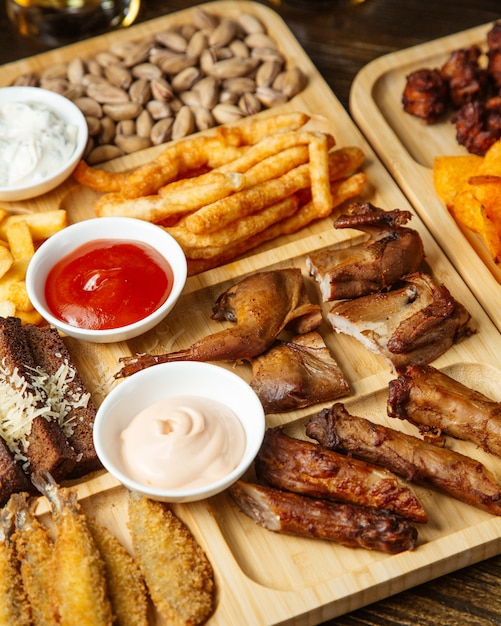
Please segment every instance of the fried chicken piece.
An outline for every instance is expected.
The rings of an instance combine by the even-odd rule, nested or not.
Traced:
[[[335,331],[353,336],[371,351],[384,357],[392,365],[396,372],[410,362],[425,363],[433,361],[461,339],[472,334],[469,314],[462,304],[455,300],[445,286],[435,282],[432,277],[424,273],[416,273],[403,277],[404,286],[389,292],[374,294],[335,304],[327,314],[328,320]]]
[[[255,461],[256,475],[259,481],[275,487],[314,497],[344,502],[380,509],[385,509],[413,521],[423,523],[427,521],[426,513],[409,487],[405,485],[393,473],[382,470],[362,461],[345,456],[308,441],[294,438],[284,433],[282,426],[266,430],[264,441]]]
[[[334,541],[350,548],[362,548],[394,554],[414,549],[417,539],[417,531],[410,523],[386,511],[379,511],[349,504],[341,504],[304,496],[294,493],[266,486],[253,484],[240,480],[229,488],[229,493],[244,513],[260,525],[271,531],[297,536]]]
[[[470,388],[437,369],[431,366],[411,364],[395,379],[389,382],[388,416],[405,420],[415,425],[426,438],[434,441],[441,442],[442,433],[459,439],[473,442],[487,452],[501,456],[501,404]]]
[[[478,45],[473,45],[467,48],[456,49],[451,54],[440,70],[442,77],[448,82],[450,100],[455,107],[458,108],[467,103],[477,100],[482,100],[487,96],[488,80],[487,71],[479,65],[482,52]]]
[[[501,22],[497,21],[492,27],[487,35],[488,57],[488,63],[487,72],[497,90],[501,90]]]
[[[273,413],[289,411],[338,398],[350,394],[350,389],[348,383],[338,364],[333,358],[319,333],[314,331],[296,336],[289,341],[277,344],[261,355],[252,360],[252,369],[253,377],[250,384],[258,396],[266,413]]]
[[[432,124],[438,121],[444,114],[448,105],[448,86],[446,81],[439,70],[434,68],[422,68],[412,72],[406,76],[406,82],[402,97],[402,104],[405,112],[421,119],[428,124]]]
[[[402,226],[412,217],[409,211],[394,210],[388,212],[378,208],[367,202],[361,202],[350,205],[348,214],[340,216],[334,223],[335,229],[352,228],[369,234],[369,240],[347,247],[334,246],[309,254],[305,261],[309,273],[318,283],[324,302],[341,299],[350,299],[389,289],[405,275],[418,270],[424,258],[424,250],[421,238],[417,231]]]
[[[35,515],[36,499],[28,499],[28,494],[24,493],[12,494],[7,506],[15,518],[16,531],[14,535],[16,550],[20,563],[20,568],[23,586],[29,601],[31,608],[32,619],[34,626],[54,626],[58,623],[55,599],[52,594],[52,570],[51,563],[53,555],[53,543],[46,528]]]
[[[329,409],[325,409],[308,421],[306,428],[306,434],[328,449],[336,450],[363,460],[381,466],[406,479],[420,485],[430,486],[459,500],[496,515],[501,515],[501,490],[493,474],[481,463],[469,457],[451,450],[434,445],[419,438],[370,421],[362,417],[350,414],[342,403],[336,403]]]
[[[199,340],[186,349],[161,355],[144,354],[120,359],[124,366],[115,376],[117,378],[129,376],[142,369],[160,363],[183,360],[194,361],[238,361],[254,357],[262,353],[270,347],[281,332],[286,328],[302,334],[318,327],[322,319],[320,307],[309,301],[300,268],[286,268],[286,269],[266,271],[250,275],[219,296],[213,308],[212,320],[236,322],[235,326],[210,335]]]
[[[188,529],[166,504],[151,500],[135,492],[129,492],[128,508],[129,512],[129,527],[131,532],[135,554],[141,568],[152,599],[158,611],[168,623],[177,626],[194,626],[204,623],[214,610],[214,581],[212,567],[201,547]]]
[[[7,626],[32,626],[31,611],[23,586],[19,566],[19,562],[13,538],[14,524],[12,512],[6,507],[0,510],[0,624]]]
[[[48,473],[39,474],[32,477],[34,483],[50,502],[56,533],[53,556],[51,563],[52,592],[58,611],[58,623],[64,626],[112,626],[113,618],[110,602],[108,598],[104,564],[87,525],[86,518],[77,500],[77,493],[70,489],[59,487]]]
[[[491,98],[485,102],[481,101],[477,101],[465,104],[457,111],[452,120],[455,125],[456,131],[456,138],[459,144],[465,146],[469,153],[483,156],[496,141],[501,138],[501,97],[497,96]]]
[[[146,586],[138,564],[110,530],[87,516],[87,524],[104,563],[109,597],[115,621],[113,626],[148,626],[148,598]]]

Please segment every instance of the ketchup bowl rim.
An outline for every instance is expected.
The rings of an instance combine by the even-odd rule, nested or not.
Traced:
[[[28,104],[43,104],[65,123],[77,126],[77,138],[75,148],[69,159],[56,170],[49,175],[30,183],[14,186],[8,186],[0,185],[0,201],[18,201],[27,200],[51,191],[70,177],[85,151],[88,140],[88,125],[83,113],[71,100],[56,92],[39,87],[29,86],[6,86],[0,88],[0,104],[8,102],[16,102]]]
[[[157,325],[172,310],[183,290],[187,279],[187,261],[181,246],[170,234],[154,224],[136,218],[118,217],[98,217],[71,224],[44,241],[34,254],[28,266],[26,276],[26,286],[29,298],[35,308],[45,320],[67,336],[82,340],[97,343],[108,343],[128,340],[143,334]],[[166,300],[154,311],[140,320],[120,327],[105,329],[89,329],[72,325],[55,316],[48,307],[45,297],[45,286],[47,275],[56,262],[84,243],[102,239],[111,239],[141,242],[151,245],[166,259],[172,269],[173,281],[171,290]]]
[[[265,412],[257,395],[243,378],[223,366],[209,363],[180,361],[155,365],[136,373],[120,382],[105,398],[98,409],[94,424],[94,444],[97,454],[106,470],[128,489],[136,491],[150,498],[173,503],[190,502],[208,498],[226,489],[239,479],[251,466],[262,444],[266,426]],[[150,487],[131,478],[120,458],[119,444],[121,432],[140,411],[160,400],[179,395],[191,395],[221,402],[231,409],[244,427],[246,438],[245,451],[237,467],[221,479],[197,488],[165,490]]]

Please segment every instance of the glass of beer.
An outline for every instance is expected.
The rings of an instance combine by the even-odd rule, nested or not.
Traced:
[[[21,35],[40,41],[47,45],[60,45],[102,33],[112,29],[129,25],[133,23],[138,14],[140,6],[140,0],[7,0],[7,14]]]

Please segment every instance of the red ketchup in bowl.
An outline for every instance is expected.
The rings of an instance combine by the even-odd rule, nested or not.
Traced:
[[[95,330],[123,327],[144,319],[160,307],[168,297],[173,285],[173,272],[166,259],[150,245],[142,242],[114,239],[100,239],[83,244],[60,260],[48,274],[45,287],[45,295],[48,307],[56,317],[73,326]]]

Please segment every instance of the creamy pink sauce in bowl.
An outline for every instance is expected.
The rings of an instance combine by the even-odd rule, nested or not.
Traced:
[[[125,379],[112,390],[99,407],[94,426],[94,445],[104,467],[117,479],[129,489],[137,491],[151,498],[168,502],[186,502],[204,499],[225,490],[249,469],[262,443],[265,429],[265,414],[259,399],[248,383],[235,373],[219,365],[191,362],[176,362],[152,366]]]

